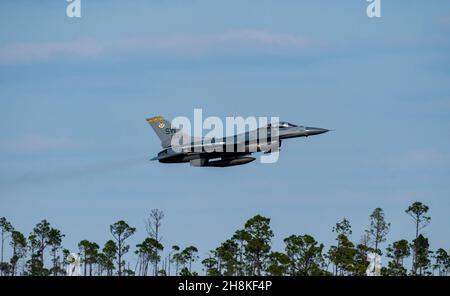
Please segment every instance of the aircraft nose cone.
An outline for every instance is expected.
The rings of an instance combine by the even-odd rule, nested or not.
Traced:
[[[313,127],[307,127],[306,126],[305,131],[308,136],[321,134],[324,133],[328,132],[330,130],[326,129]]]

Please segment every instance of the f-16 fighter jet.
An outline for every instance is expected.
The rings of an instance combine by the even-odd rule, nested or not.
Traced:
[[[227,167],[245,164],[253,161],[257,158],[251,157],[252,153],[259,152],[269,153],[278,152],[282,141],[290,138],[305,137],[322,134],[328,132],[328,129],[312,127],[299,126],[286,122],[271,123],[259,128],[229,137],[213,138],[195,138],[185,134],[179,130],[171,126],[171,123],[160,116],[148,118],[147,121],[160,139],[163,150],[155,157],[150,160],[157,160],[161,163],[185,163],[189,162],[191,166],[198,167]]]

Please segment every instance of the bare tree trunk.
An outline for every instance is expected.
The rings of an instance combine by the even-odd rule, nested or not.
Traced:
[[[413,258],[413,274],[416,275],[417,273],[417,252],[418,254],[417,240],[419,233],[419,223],[420,221],[418,217],[416,219],[416,227],[415,242]]]
[[[4,232],[2,230],[1,239],[1,254],[0,263],[3,263],[4,247],[4,240],[5,240],[4,236]]]
[[[55,276],[57,275],[57,271],[56,267],[57,267],[56,257],[56,253],[57,252],[53,251],[53,275]]]
[[[118,276],[121,276],[122,274],[122,250],[121,252],[122,246],[122,242],[120,237],[119,235],[118,244]]]
[[[84,276],[88,275],[87,274],[87,268],[86,253],[84,256]]]
[[[171,253],[169,253],[168,266],[168,276],[170,276],[170,272],[171,262]]]
[[[14,243],[13,252],[13,256],[15,259],[13,260],[15,260],[11,267],[11,272],[12,276],[15,276],[15,273],[16,265],[18,261],[18,258],[16,262],[16,253],[17,251]]]
[[[159,234],[162,219],[164,218],[164,214],[163,211],[156,209],[152,209],[149,216],[146,222],[146,228],[148,235],[156,240],[159,245],[161,238]],[[156,259],[154,263],[154,275],[157,276],[158,274],[158,259]],[[156,258],[158,258],[158,249],[156,249]]]

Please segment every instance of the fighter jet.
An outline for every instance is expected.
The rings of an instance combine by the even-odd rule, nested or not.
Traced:
[[[187,144],[181,144],[176,148],[172,146],[172,141],[174,136],[181,131],[172,127],[170,122],[166,120],[161,116],[158,116],[146,119],[159,138],[163,149],[157,156],[151,159],[153,161],[157,160],[161,163],[185,163],[189,162],[191,166],[198,167],[226,167],[240,165],[249,163],[257,159],[251,156],[251,154],[257,152],[271,153],[279,150],[282,141],[290,138],[305,137],[322,134],[328,132],[328,129],[312,127],[299,126],[286,122],[270,123],[263,127],[254,130],[228,137],[218,139],[214,138],[195,138],[188,135],[183,135],[189,139]],[[278,145],[272,145],[272,140],[278,140]],[[275,128],[277,132],[276,137],[272,136]]]

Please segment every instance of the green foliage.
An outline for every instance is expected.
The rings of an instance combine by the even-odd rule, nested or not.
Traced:
[[[210,254],[210,256],[201,261],[202,264],[205,268],[206,275],[211,276],[217,276],[221,275],[221,274],[216,266],[218,265],[218,261],[212,256]]]
[[[102,269],[106,269],[108,277],[113,275],[113,271],[115,268],[114,263],[117,259],[117,254],[118,248],[116,243],[112,240],[108,240],[105,244],[102,250],[102,252],[101,260]]]
[[[385,222],[384,211],[380,208],[376,208],[370,216],[370,227],[366,232],[369,238],[373,240],[375,249],[375,253],[376,252],[381,255],[381,251],[379,248],[379,244],[386,241],[386,237],[388,233],[390,228],[390,223]]]
[[[329,250],[327,255],[329,259],[334,265],[334,275],[348,275],[354,272],[355,268],[354,263],[354,259],[357,253],[354,244],[349,240],[348,236],[352,234],[351,225],[348,219],[344,218],[334,226],[333,232],[337,233],[337,246],[331,246]]]
[[[50,271],[44,267],[44,265],[40,258],[38,254],[34,254],[32,253],[30,258],[27,262],[27,270],[24,275],[37,276],[46,276],[50,275]]]
[[[175,269],[176,267],[175,274],[176,275],[178,275],[179,272],[179,268],[183,263],[184,258],[183,257],[180,251],[180,247],[176,245],[173,245],[172,248],[172,255],[170,261],[170,262],[175,264]]]
[[[289,269],[290,275],[299,275],[303,276],[318,275],[322,275],[322,267],[324,263],[324,259],[322,253],[324,247],[323,244],[319,244],[312,236],[308,235],[298,236],[292,235],[284,240],[286,246],[285,250],[290,262],[290,267]]]
[[[349,221],[349,220],[344,217],[343,219],[334,226],[332,231],[338,234],[339,235],[341,234],[345,236],[349,236],[352,234],[351,225]]]
[[[87,273],[87,268],[89,265],[89,275],[92,276],[93,268],[93,264],[96,264],[98,260],[98,254],[99,246],[97,243],[88,241],[89,240],[83,240],[79,242],[78,246],[80,250],[81,255],[83,259],[84,267],[84,274],[86,277]]]
[[[431,221],[431,217],[427,216],[429,210],[428,206],[420,202],[415,202],[409,206],[405,211],[412,219],[414,223],[415,227],[415,240],[418,243],[413,243],[413,262],[412,266],[413,266],[412,272],[413,276],[419,274],[417,269],[425,262],[419,262],[419,253],[420,241],[417,241],[419,237],[420,231],[422,229],[429,225],[430,221]]]
[[[283,276],[288,274],[288,272],[292,265],[290,258],[285,253],[279,252],[271,252],[268,257],[267,269],[266,270],[269,275],[274,276]]]
[[[118,275],[121,276],[122,274],[123,267],[125,263],[123,260],[123,255],[129,252],[130,245],[125,244],[125,240],[135,233],[136,228],[129,226],[124,220],[120,220],[110,226],[110,231],[117,243],[117,257],[118,271]]]
[[[445,250],[441,248],[436,251],[434,258],[435,258],[435,264],[433,265],[433,269],[438,271],[438,275],[441,276],[446,276],[449,274],[450,270],[450,251],[449,253]]]
[[[392,276],[403,276],[407,275],[407,271],[404,265],[404,259],[410,256],[411,253],[409,244],[407,240],[399,240],[388,246],[386,250],[386,254],[388,258],[391,258],[391,261],[388,262],[387,268],[383,268],[382,273],[383,275]]]
[[[141,243],[136,245],[137,250],[135,252],[138,256],[139,271],[138,272],[139,275],[147,275],[149,263],[154,263],[159,261],[160,259],[158,252],[163,250],[163,245],[153,238],[148,237]]]
[[[2,275],[9,275],[11,274],[11,270],[12,270],[11,264],[10,264],[6,262],[1,262],[0,265],[0,271]]]
[[[197,254],[198,254],[198,249],[194,246],[188,246],[181,252],[182,262],[189,265],[189,272],[191,272],[192,268],[192,263],[198,259],[199,258]]]
[[[172,251],[173,249],[174,253],[172,257],[172,263],[173,261],[176,265],[176,275],[180,274],[181,275],[181,270],[179,274],[179,268],[182,267],[182,270],[186,269],[190,274],[192,267],[192,263],[196,261],[199,258],[198,253],[198,249],[194,246],[189,246],[184,249],[181,252],[179,246],[172,246]]]
[[[247,231],[243,230],[237,230],[233,236],[232,235],[232,240],[234,240],[237,244],[238,245],[237,258],[236,275],[243,276],[245,273],[245,267],[244,258],[245,246],[246,242],[250,240],[250,235]]]
[[[218,261],[217,266],[218,272],[223,275],[234,275],[237,273],[238,263],[238,244],[233,239],[229,239],[222,243],[214,252]]]
[[[61,273],[57,260],[59,260],[58,252],[60,248],[64,235],[58,230],[51,227],[50,223],[46,220],[41,220],[34,228],[28,239],[29,241],[29,249],[32,257],[27,262],[28,274],[35,276],[45,276],[51,273],[55,275]],[[52,261],[53,265],[50,270],[44,267],[44,259],[45,251],[48,246],[52,246]]]
[[[420,234],[413,242],[411,245],[412,249],[416,251],[416,256],[415,260],[413,264],[412,274],[421,276],[424,275],[431,275],[429,270],[431,262],[430,259],[430,254],[433,254],[429,249],[429,243],[427,238]]]
[[[354,245],[345,234],[339,234],[337,238],[338,244],[337,246],[331,246],[328,252],[328,256],[331,261],[335,266],[335,275],[348,275],[352,274],[355,270],[354,261],[357,251]]]
[[[367,256],[369,252],[375,252],[375,249],[371,248],[364,244],[358,244],[356,247],[356,255],[355,253],[353,268],[352,275],[357,276],[364,276],[366,275],[366,271],[370,263],[367,259]]]
[[[381,208],[377,208],[370,214],[370,225],[357,246],[351,241],[352,229],[349,220],[344,218],[333,227],[336,237],[336,244],[325,251],[323,245],[310,235],[291,235],[284,239],[285,247],[283,251],[272,251],[273,233],[270,226],[270,219],[261,215],[257,215],[246,221],[245,225],[208,254],[208,257],[201,261],[206,275],[217,276],[249,275],[296,276],[345,275],[364,276],[369,263],[367,260],[369,251],[381,254],[380,244],[385,242],[391,225],[385,221],[384,213]],[[78,245],[84,269],[84,275],[113,275],[116,269],[118,275],[170,275],[171,266],[175,265],[175,275],[193,276],[198,274],[192,270],[193,263],[199,259],[197,247],[191,245],[183,249],[174,244],[163,258],[164,248],[160,241],[159,226],[163,216],[162,212],[152,211],[154,219],[147,220],[146,229],[149,235],[133,249],[138,259],[135,270],[127,264],[124,257],[130,250],[127,240],[136,232],[136,228],[132,227],[122,220],[110,225],[110,232],[114,239],[108,240],[101,250],[97,243],[86,240],[80,241]],[[12,275],[55,276],[64,274],[68,261],[69,250],[62,248],[64,234],[52,227],[48,221],[43,220],[34,227],[28,238],[18,231],[4,218],[0,218],[0,226],[2,234],[2,254],[5,241],[10,237],[9,243],[11,256],[8,262],[0,262],[1,275]],[[431,219],[428,215],[428,206],[416,201],[405,211],[413,220],[417,234],[411,243],[404,239],[393,242],[386,249],[386,256],[390,259],[382,269],[382,276],[407,276],[406,261],[412,254],[413,260],[411,275],[430,275],[436,272],[440,275],[448,275],[450,271],[450,254],[444,249],[438,249],[433,257],[430,248],[428,239],[419,232],[430,223]],[[50,255],[51,266],[46,267],[44,257]],[[148,272],[149,266],[153,269],[153,273]],[[332,272],[328,271],[329,266],[333,267]],[[160,269],[158,262],[163,262]]]
[[[271,245],[271,239],[273,234],[270,228],[270,219],[257,215],[245,223],[244,229],[236,231],[232,238],[225,241],[219,247],[212,251],[210,257],[201,262],[206,268],[206,273],[212,275],[260,275],[266,268],[268,262]]]
[[[49,246],[51,247],[52,267],[50,271],[54,276],[64,274],[64,271],[62,267],[61,269],[60,262],[60,257],[59,252],[61,248],[62,244],[62,240],[65,235],[60,232],[62,231],[52,228],[49,232]]]
[[[117,241],[123,241],[125,240],[135,233],[136,229],[137,228],[130,227],[125,221],[121,220],[111,225],[110,226],[110,231],[113,236],[116,240]]]
[[[16,267],[18,262],[26,255],[27,249],[27,242],[26,238],[21,232],[14,230],[11,233],[11,240],[10,245],[13,251],[12,256],[10,260],[11,268],[11,275],[16,275]]]
[[[0,249],[1,247],[0,254],[0,265],[1,263],[0,270],[0,275],[7,274],[9,274],[11,267],[7,264],[1,264],[4,263],[4,247],[5,241],[7,237],[13,230],[14,229],[12,225],[5,217],[1,217],[0,220],[0,226],[1,244]]]
[[[270,218],[267,218],[260,215],[257,215],[252,218],[248,220],[245,224],[244,230],[247,236],[245,247],[245,257],[248,263],[247,267],[247,271],[248,275],[261,275],[264,268],[270,252],[271,248],[271,240],[273,236],[273,233],[270,227]]]
[[[425,227],[430,223],[431,219],[431,217],[427,216],[426,213],[428,212],[429,208],[428,206],[420,202],[414,202],[413,204],[408,207],[405,211],[408,215],[410,215],[416,225],[416,238],[417,238],[419,230],[424,228]]]
[[[198,276],[198,273],[194,272],[191,272],[187,267],[183,267],[179,274],[181,276]]]

